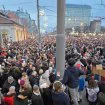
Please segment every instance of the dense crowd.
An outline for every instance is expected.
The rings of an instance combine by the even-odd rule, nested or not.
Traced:
[[[86,97],[89,104],[90,105],[105,105],[105,82],[100,79],[100,76],[92,74],[92,70],[97,67],[95,66],[101,64],[104,70],[105,62],[105,36],[81,36],[77,37],[69,36],[66,37],[66,44],[65,51],[66,55],[65,58],[66,60],[65,65],[64,76],[61,80],[56,69],[56,38],[52,36],[46,36],[48,37],[43,37],[43,39],[40,45],[38,43],[36,39],[29,39],[25,41],[17,42],[11,42],[10,46],[4,47],[0,47],[0,89],[1,87],[0,94],[0,105],[78,105],[82,102],[84,90],[86,90]]]

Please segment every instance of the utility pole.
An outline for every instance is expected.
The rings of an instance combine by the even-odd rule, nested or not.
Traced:
[[[40,12],[39,14],[40,10],[39,5],[39,0],[37,0],[37,25],[38,33],[38,37],[39,47],[41,47],[41,40],[40,27]]]
[[[0,47],[4,46],[3,45],[2,34],[1,32],[0,34]]]
[[[57,29],[56,44],[56,68],[57,72],[60,72],[60,78],[62,79],[64,74],[65,66],[65,0],[57,0]]]

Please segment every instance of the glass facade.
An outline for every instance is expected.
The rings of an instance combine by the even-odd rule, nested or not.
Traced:
[[[66,4],[66,13],[65,22],[65,26],[66,28],[70,28],[78,26],[89,26],[90,24],[91,11],[91,7],[87,5],[80,5],[70,4]]]

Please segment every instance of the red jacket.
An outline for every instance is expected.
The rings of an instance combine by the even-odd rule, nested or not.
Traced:
[[[5,96],[4,99],[4,101],[5,105],[14,105],[14,96],[10,96],[9,98],[9,96]]]

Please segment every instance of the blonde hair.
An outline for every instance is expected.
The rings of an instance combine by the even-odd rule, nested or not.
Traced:
[[[58,92],[58,91],[62,89],[62,83],[59,81],[55,81],[53,85],[54,90]]]

